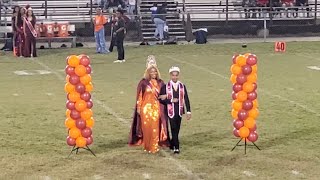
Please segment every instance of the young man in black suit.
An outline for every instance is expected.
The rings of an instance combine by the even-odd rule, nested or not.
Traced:
[[[179,138],[179,134],[181,123],[182,115],[185,114],[185,107],[186,109],[186,116],[187,120],[191,120],[191,112],[190,103],[186,87],[184,84],[179,81],[179,77],[180,71],[179,67],[172,66],[169,71],[171,80],[165,85],[161,88],[159,97],[161,103],[166,105],[166,109],[171,129],[171,135],[172,137],[170,141],[170,148],[174,151],[175,155],[180,153]]]

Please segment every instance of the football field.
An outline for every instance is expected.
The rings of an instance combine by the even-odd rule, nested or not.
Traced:
[[[116,58],[116,52],[106,55],[96,54],[93,48],[39,50],[39,57],[33,59],[15,58],[9,53],[0,55],[0,116],[0,179],[154,179],[305,179],[318,179],[320,175],[319,153],[320,121],[320,42],[287,42],[287,53],[274,53],[274,43],[249,43],[247,48],[242,48],[240,44],[227,44],[133,47],[126,47],[126,63],[120,64],[112,63]],[[181,154],[173,155],[168,149],[154,155],[145,153],[141,147],[129,148],[127,144],[133,110],[135,103],[136,87],[145,70],[146,59],[149,54],[155,54],[162,78],[166,83],[169,79],[168,69],[175,64],[181,68],[181,81],[187,85],[192,111],[192,121],[183,120],[180,134]],[[66,143],[67,130],[64,124],[66,108],[66,93],[64,93],[66,57],[72,54],[86,54],[90,56],[93,71],[92,80],[94,86],[93,95],[95,125],[93,129],[94,143],[89,147],[96,153],[97,157],[92,156],[89,152],[82,150],[77,155],[73,154],[68,158],[71,148]],[[231,101],[232,86],[229,79],[233,53],[255,53],[258,58],[258,98],[260,115],[257,120],[257,130],[259,138],[256,143],[262,151],[249,147],[245,156],[243,146],[230,151],[239,140],[232,135]]]

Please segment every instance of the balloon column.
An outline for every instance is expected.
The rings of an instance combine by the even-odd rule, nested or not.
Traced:
[[[67,94],[67,98],[66,107],[67,108],[66,115],[65,125],[68,129],[68,135],[66,141],[69,146],[73,146],[72,153],[76,148],[77,152],[79,148],[86,148],[92,152],[87,146],[93,143],[92,128],[94,124],[93,113],[91,109],[93,105],[90,92],[93,90],[93,86],[91,82],[91,73],[90,58],[85,55],[72,55],[67,58],[67,65],[65,69],[66,75],[66,79],[65,90]]]
[[[231,75],[230,80],[233,85],[232,100],[232,110],[231,114],[234,120],[233,123],[234,128],[233,132],[234,136],[241,138],[237,145],[234,148],[240,143],[243,138],[245,141],[245,147],[247,142],[252,142],[255,146],[254,142],[258,140],[258,135],[256,131],[256,120],[259,113],[258,109],[257,92],[257,59],[256,55],[249,53],[242,55],[234,55],[232,59],[233,63],[231,67]]]

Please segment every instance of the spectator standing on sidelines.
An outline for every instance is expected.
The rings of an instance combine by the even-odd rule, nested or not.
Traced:
[[[123,43],[125,36],[125,31],[126,33],[125,26],[125,21],[123,17],[124,11],[120,9],[118,9],[117,12],[117,17],[118,19],[115,25],[114,34],[115,39],[116,37],[116,42],[118,54],[118,59],[113,63],[121,63],[125,62],[125,58],[124,60],[125,55]]]
[[[106,17],[102,14],[102,11],[100,7],[99,6],[96,10],[97,15],[95,17],[93,20],[94,26],[94,32],[96,44],[96,53],[100,53],[104,54],[110,52],[106,50],[105,37],[105,31],[104,26],[107,22],[107,21]]]

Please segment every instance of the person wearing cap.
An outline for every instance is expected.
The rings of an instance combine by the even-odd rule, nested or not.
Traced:
[[[106,50],[105,37],[105,31],[104,26],[107,22],[107,21],[106,17],[102,14],[102,11],[100,7],[99,6],[96,10],[97,15],[95,16],[93,20],[94,26],[94,32],[96,44],[96,53],[100,53],[104,54],[110,52]]]
[[[166,109],[168,118],[170,123],[171,131],[171,136],[170,147],[174,152],[175,154],[179,154],[180,152],[179,137],[179,133],[181,124],[182,116],[185,112],[186,108],[186,112],[187,116],[186,115],[187,120],[191,120],[191,112],[190,103],[186,87],[183,83],[179,81],[180,68],[175,66],[174,66],[169,69],[169,71],[171,80],[165,85],[161,87],[159,99],[162,104],[166,105]]]

